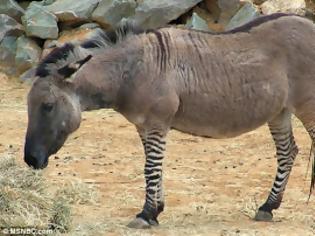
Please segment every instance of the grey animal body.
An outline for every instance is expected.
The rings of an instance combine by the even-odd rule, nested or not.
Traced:
[[[211,34],[203,32],[169,27],[129,36],[110,47],[87,43],[81,46],[85,51],[84,56],[75,53],[77,49],[69,45],[61,50],[78,59],[70,62],[64,56],[62,63],[58,63],[58,52],[39,65],[37,73],[39,77],[33,85],[28,97],[29,121],[25,146],[25,162],[36,168],[42,168],[47,165],[49,156],[59,150],[69,134],[79,128],[81,111],[105,108],[112,108],[124,115],[137,129],[143,144],[146,157],[145,169],[146,189],[146,200],[142,211],[128,226],[142,229],[158,224],[157,217],[164,207],[162,180],[162,164],[165,147],[165,137],[171,128],[195,135],[216,138],[234,137],[268,123],[277,151],[278,167],[275,181],[267,200],[258,210],[255,220],[272,220],[272,210],[279,208],[294,160],[298,152],[293,136],[291,124],[291,113],[300,119],[314,142],[315,138],[315,46],[315,26],[310,21],[296,15],[276,14],[260,18],[241,27],[221,34]],[[86,58],[89,48],[102,47],[101,53],[94,53]],[[311,189],[314,185],[314,173],[312,172]],[[73,72],[77,72],[72,78],[68,78]]]

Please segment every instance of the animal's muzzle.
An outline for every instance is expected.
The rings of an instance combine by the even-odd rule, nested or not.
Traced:
[[[35,149],[31,147],[30,143],[27,139],[25,144],[24,151],[24,160],[27,164],[35,169],[42,169],[48,166],[48,157],[45,153],[44,151],[39,148]]]
[[[37,157],[31,156],[33,155],[29,155],[24,157],[25,162],[31,167],[33,167],[35,169],[42,169],[46,167],[47,167],[48,163],[48,160],[40,159]]]

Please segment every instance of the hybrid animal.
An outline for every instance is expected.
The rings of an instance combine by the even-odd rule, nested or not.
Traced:
[[[101,37],[78,45],[68,44],[55,50],[38,65],[36,79],[28,95],[28,125],[25,144],[25,162],[35,168],[43,168],[47,166],[49,156],[55,153],[61,148],[69,134],[75,131],[80,125],[81,112],[95,109],[112,108],[123,115],[135,125],[143,144],[146,156],[144,172],[146,183],[146,197],[143,209],[128,226],[138,228],[145,228],[158,224],[157,216],[163,211],[164,203],[162,181],[162,166],[167,134],[172,129],[203,137],[218,138],[234,137],[257,128],[267,122],[275,143],[278,167],[274,183],[266,202],[260,207],[254,219],[265,221],[272,220],[272,211],[279,207],[298,149],[295,143],[291,123],[291,114],[296,115],[300,119],[314,142],[315,138],[315,25],[310,21],[298,16],[279,13],[261,17],[240,27],[227,32],[214,34],[200,31],[169,27],[130,34],[120,37],[112,33],[106,33]],[[314,171],[312,171],[311,190],[314,185]],[[129,31],[125,28],[120,36]]]

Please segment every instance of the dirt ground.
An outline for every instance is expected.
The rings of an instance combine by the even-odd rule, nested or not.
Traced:
[[[233,139],[215,140],[191,136],[174,131],[169,134],[164,169],[164,179],[166,195],[166,207],[160,218],[160,227],[148,230],[135,230],[124,227],[141,208],[144,200],[144,180],[143,173],[144,159],[141,145],[134,127],[120,115],[109,109],[83,113],[83,121],[79,130],[72,135],[58,153],[50,158],[50,163],[44,174],[55,183],[51,188],[56,188],[64,179],[80,178],[89,183],[94,183],[101,196],[96,205],[75,209],[74,224],[91,228],[91,233],[86,235],[100,235],[92,233],[95,226],[101,228],[104,235],[225,235],[315,235],[315,193],[308,204],[309,177],[305,177],[310,146],[310,139],[300,123],[294,119],[294,132],[300,150],[280,209],[274,212],[274,221],[269,223],[256,222],[251,219],[258,206],[265,201],[273,181],[276,168],[276,163],[274,146],[266,126]],[[12,154],[24,165],[22,158],[24,138],[27,123],[26,102],[27,86],[9,82],[0,76],[0,153]]]

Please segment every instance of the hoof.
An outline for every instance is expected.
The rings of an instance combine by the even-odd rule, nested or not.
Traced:
[[[272,213],[265,211],[263,211],[259,210],[256,214],[255,218],[254,219],[254,220],[259,221],[263,221],[268,222],[272,221],[273,216]]]
[[[127,227],[137,229],[147,229],[151,228],[151,226],[148,222],[141,218],[137,217],[128,224]]]

